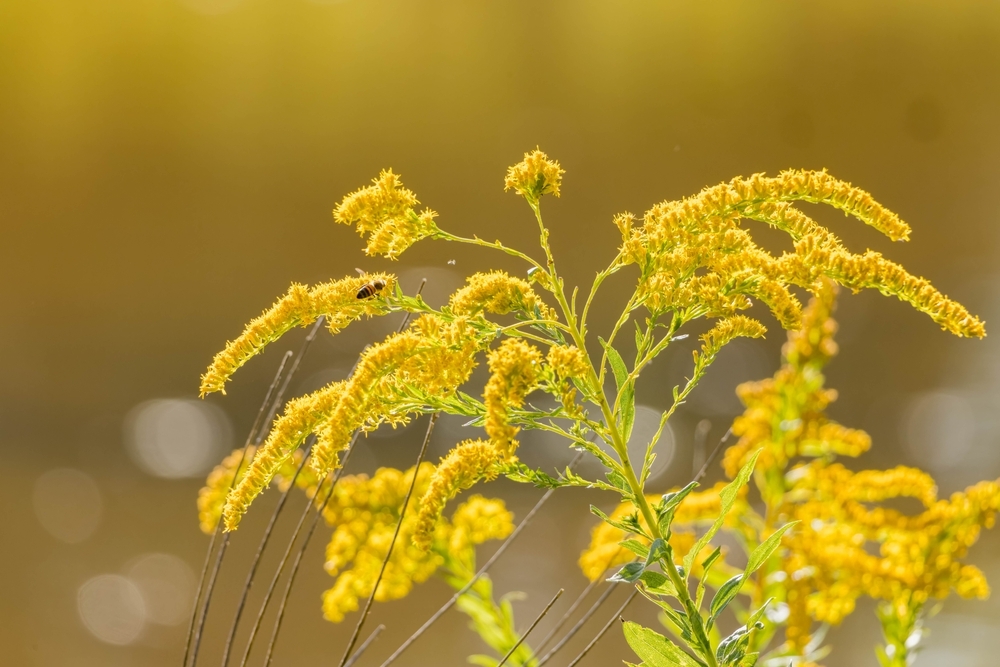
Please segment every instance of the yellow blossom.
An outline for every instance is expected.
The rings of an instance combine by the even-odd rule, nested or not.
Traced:
[[[413,480],[415,468],[404,471],[381,467],[370,477],[366,475],[346,476],[339,481],[324,512],[327,523],[335,527],[326,550],[325,570],[335,578],[333,586],[323,594],[323,613],[328,620],[339,623],[346,614],[359,608],[359,601],[370,596],[391,545],[392,552],[375,595],[376,602],[404,598],[415,585],[424,582],[441,567],[465,567],[474,561],[474,547],[488,540],[505,538],[513,529],[513,518],[501,500],[474,496],[457,508],[450,520],[442,519],[436,527],[429,550],[419,549],[412,542],[412,536],[419,523],[421,495],[425,492],[435,471],[433,464],[423,463],[420,467],[410,504],[399,528],[398,538],[393,542],[403,502]]]
[[[491,376],[484,390],[484,403],[486,407],[485,429],[501,458],[508,459],[514,454],[518,444],[515,438],[520,429],[510,424],[509,409],[522,407],[527,395],[537,387],[542,368],[542,355],[538,349],[520,339],[505,339],[500,346],[489,353],[488,360]]]
[[[483,312],[502,315],[512,312],[520,312],[532,319],[536,317],[551,320],[557,319],[555,312],[545,304],[526,281],[512,277],[502,271],[493,271],[486,273],[476,273],[469,277],[466,285],[451,296],[449,303],[451,310],[458,315],[473,315]]]
[[[581,378],[585,376],[589,369],[585,356],[579,348],[569,345],[552,345],[546,357],[546,361],[559,378]]]
[[[560,193],[561,178],[564,172],[557,161],[550,160],[544,152],[537,149],[525,154],[524,160],[508,169],[505,181],[505,190],[513,189],[523,196],[531,203],[537,203],[542,195],[549,194],[559,197]]]
[[[233,373],[267,346],[296,326],[307,326],[322,316],[331,333],[336,333],[364,315],[373,316],[385,314],[388,310],[384,299],[378,297],[363,299],[357,297],[359,290],[370,281],[384,284],[383,290],[391,289],[396,277],[386,274],[372,274],[363,277],[356,276],[323,283],[311,288],[293,283],[287,294],[261,315],[250,322],[236,340],[228,342],[225,348],[215,356],[211,365],[202,377],[200,392],[202,396],[217,391],[225,393],[224,386]]]
[[[223,511],[224,525],[227,531],[235,530],[251,503],[267,486],[309,434],[313,432],[322,424],[334,407],[338,404],[345,387],[345,383],[339,382],[327,386],[311,394],[289,401],[282,416],[276,420],[267,439],[255,453],[246,473],[229,494]]]
[[[754,298],[767,305],[785,329],[797,328],[800,306],[789,288],[791,284],[814,290],[824,276],[852,289],[873,288],[901,299],[928,315],[945,329],[962,336],[985,336],[983,323],[960,305],[935,290],[927,280],[912,275],[871,250],[861,255],[850,253],[835,235],[789,204],[798,201],[830,205],[870,225],[895,240],[907,240],[910,227],[866,193],[823,172],[786,171],[771,179],[759,174],[711,187],[690,198],[658,204],[645,213],[642,228],[633,227],[629,218],[615,219],[623,234],[622,261],[640,265],[639,295],[655,315],[671,310],[690,317],[726,317],[750,306]],[[795,251],[776,257],[758,247],[739,225],[744,218],[765,222],[791,235]]]
[[[402,186],[399,176],[388,170],[383,170],[377,178],[373,179],[373,185],[362,188],[346,196],[333,212],[335,221],[344,224],[355,224],[359,235],[370,234],[365,252],[369,255],[380,255],[394,259],[416,241],[439,232],[434,220],[436,213],[427,209],[417,214],[414,208],[419,202],[413,192]]]
[[[469,440],[461,443],[454,448],[441,460],[426,491],[422,497],[418,523],[413,536],[413,542],[419,548],[424,549],[428,548],[442,512],[447,502],[463,490],[470,488],[481,480],[489,481],[496,478],[500,471],[500,460],[498,451],[492,444],[481,440]]]
[[[221,516],[226,497],[237,477],[242,477],[253,455],[252,447],[245,452],[242,448],[235,450],[225,457],[222,462],[211,471],[204,486],[199,492],[198,499],[199,523],[202,533],[211,534],[215,531]]]
[[[737,337],[760,338],[766,334],[766,329],[759,321],[740,315],[719,320],[713,328],[701,336],[702,343],[701,350],[693,352],[695,368],[710,365],[718,353],[726,345]]]

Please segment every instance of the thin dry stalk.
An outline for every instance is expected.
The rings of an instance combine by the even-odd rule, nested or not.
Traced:
[[[520,646],[541,620],[549,611],[554,604],[565,590],[561,588],[554,596],[548,604],[536,618],[526,631],[522,634],[520,638],[502,659],[496,667],[502,667]]]
[[[440,608],[391,655],[382,663],[381,667],[387,667],[393,662],[438,620],[442,616],[455,605],[459,598],[467,592],[492,566],[499,559],[509,546],[531,521],[535,515],[553,494],[554,489],[549,489],[541,498],[477,573]],[[576,465],[583,454],[578,454],[570,464],[570,470]]]
[[[732,428],[730,427],[723,436],[710,455],[706,460],[704,464],[692,481],[699,482],[706,475],[709,467],[717,457],[732,434]]]
[[[270,665],[277,639],[281,629],[285,611],[302,559],[326,507],[333,494],[335,487],[347,465],[360,431],[355,431],[339,468],[330,482],[329,490],[323,502],[318,508],[298,550],[290,571],[288,580],[278,608],[273,629],[268,645],[264,663],[265,667]],[[284,570],[285,565],[312,505],[311,501],[305,507],[283,557],[273,577],[260,609],[247,643],[240,667],[245,667],[255,638],[272,594]],[[396,332],[403,332],[410,318],[412,313],[406,312]],[[415,294],[420,295],[425,287],[427,279],[423,278]],[[317,496],[322,488],[321,484],[317,489]]]
[[[697,423],[694,434],[694,442],[692,462],[692,472],[694,472],[704,465],[706,458],[706,448],[707,438],[710,432],[712,424],[710,420],[706,419],[702,419]]]
[[[344,666],[345,667],[351,667],[360,657],[386,627],[384,624],[380,624],[368,637],[361,645]]]
[[[291,480],[287,489],[281,494],[260,542],[250,567],[237,607],[226,642],[222,659],[222,667],[227,666],[238,627],[259,563],[274,528],[286,502],[289,494],[308,459],[311,443],[306,448],[302,459]]]
[[[602,580],[598,578],[589,583],[566,612],[546,636],[538,646],[536,650],[541,651],[555,636],[572,615],[587,596]],[[622,549],[618,549],[608,560],[605,569],[610,566]]]
[[[184,656],[182,666],[186,667],[190,657],[193,665],[196,658],[191,655],[192,645],[195,635],[196,622],[198,629],[198,635],[195,644],[195,657],[206,617],[210,599],[218,569],[221,565],[221,556],[217,555],[216,568],[213,572],[205,598],[201,601],[202,593],[206,591],[205,584],[212,552],[221,530],[222,523],[220,519],[211,538],[197,589],[188,630]],[[287,351],[283,356],[276,373],[267,391],[246,439],[242,454],[236,468],[237,472],[242,465],[247,449],[255,439],[272,396],[279,382],[287,362],[293,352]],[[220,554],[224,551],[229,538],[224,538],[223,543],[220,547]],[[235,474],[229,488],[235,484]]]
[[[614,584],[608,586],[604,592],[561,640],[547,653],[539,660],[537,667],[541,667],[545,664],[572,639],[615,590]]]
[[[598,642],[610,628],[616,618],[621,619],[621,615],[638,593],[638,589],[635,589],[617,611],[613,617],[609,620],[601,630],[584,649],[567,667],[575,667]]]
[[[356,431],[342,461],[341,466],[330,480],[328,490],[323,502],[317,510],[300,546],[289,575],[289,578],[278,609],[272,634],[270,638],[264,663],[265,667],[270,664],[278,635],[280,631],[286,605],[302,559],[321,517],[334,492],[336,485],[343,473],[358,438],[359,431]],[[308,502],[304,509],[283,556],[269,586],[250,634],[240,667],[246,666],[253,644],[272,594],[280,578],[303,525],[312,507],[312,502]],[[322,487],[317,487],[317,495]]]
[[[583,601],[601,580],[596,579],[587,585],[574,601],[569,608],[537,646],[537,651],[543,649],[554,637],[565,624]]]
[[[434,427],[440,414],[435,412],[430,418],[427,430],[415,466],[412,480],[403,501],[399,519],[374,585],[339,665],[344,667],[348,660],[369,613],[379,586],[388,564],[400,532],[408,505],[417,481],[420,466],[423,461]]]

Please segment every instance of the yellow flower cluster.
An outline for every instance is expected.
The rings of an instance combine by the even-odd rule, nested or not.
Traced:
[[[523,406],[526,396],[537,387],[542,373],[542,355],[538,349],[520,339],[510,338],[488,354],[488,362],[491,376],[484,389],[485,429],[490,438],[489,442],[472,440],[461,443],[443,458],[422,500],[420,523],[414,537],[415,542],[424,549],[428,546],[437,521],[448,501],[481,480],[492,481],[499,473],[501,465],[513,459],[518,442],[514,439],[520,429],[510,424],[509,409]]]
[[[556,312],[545,304],[526,281],[512,277],[502,271],[492,271],[487,273],[476,273],[469,277],[466,285],[451,296],[449,306],[454,314],[472,316],[483,312],[500,315],[512,312],[522,313],[534,320],[536,312],[541,319],[557,320]]]
[[[788,553],[781,567],[795,582],[799,605],[793,605],[789,623],[798,630],[787,638],[796,649],[808,642],[811,621],[836,624],[853,611],[856,599],[862,595],[885,601],[901,620],[917,615],[928,600],[946,598],[952,590],[964,597],[986,597],[990,590],[980,569],[960,562],[977,538],[982,527],[991,527],[1000,504],[1000,485],[986,481],[944,500],[935,500],[932,480],[920,471],[900,467],[894,470],[851,473],[835,465],[814,470],[815,489],[809,489],[808,501],[789,503],[784,509],[787,517],[801,521],[801,528],[786,535],[785,543]],[[927,505],[925,511],[911,517],[883,507],[870,508],[862,504],[899,496],[917,497]],[[794,486],[789,497],[803,496],[808,489]],[[878,555],[871,554],[871,544],[878,548]]]
[[[251,446],[246,452],[241,448],[235,450],[226,457],[208,475],[205,486],[199,491],[197,503],[198,507],[200,529],[207,534],[211,534],[215,531],[221,516],[225,500],[236,477],[242,477],[253,455],[253,450]]]
[[[226,500],[232,486],[244,477],[255,452],[256,447],[248,446],[245,450],[241,448],[235,450],[228,455],[209,473],[204,487],[200,489],[197,502],[199,517],[199,526],[204,533],[213,534],[222,516]],[[300,449],[279,468],[273,480],[282,491],[287,490],[301,463],[303,454]],[[314,494],[319,481],[307,469],[303,469],[297,474],[296,485],[307,490],[311,498]]]
[[[500,346],[489,353],[488,360],[491,376],[484,389],[484,403],[486,407],[485,429],[493,445],[504,461],[513,456],[518,444],[515,438],[520,429],[510,424],[508,410],[523,407],[526,396],[537,387],[542,369],[542,355],[536,347],[519,339],[511,338],[503,341]]]
[[[323,596],[324,616],[337,623],[348,613],[358,609],[358,601],[370,595],[395,532],[403,500],[413,478],[414,468],[404,472],[382,467],[370,478],[364,475],[346,477],[339,482],[324,517],[335,528],[327,547],[325,568],[337,581]],[[419,521],[420,505],[418,499],[427,486],[434,471],[433,464],[423,463],[420,469],[411,502],[375,596],[377,602],[398,599],[407,595],[415,584],[425,581],[440,567],[466,567],[474,561],[474,547],[488,540],[505,538],[513,529],[513,517],[501,500],[474,496],[458,507],[450,519],[438,522],[428,551],[413,545],[412,538]]]
[[[733,478],[752,453],[762,448],[757,464],[758,477],[770,471],[781,471],[790,459],[799,456],[859,455],[870,448],[870,437],[862,431],[847,428],[828,420],[824,413],[829,404],[836,399],[836,392],[823,387],[824,377],[820,371],[838,350],[833,338],[836,328],[831,316],[837,291],[836,285],[828,279],[820,282],[815,296],[803,313],[801,328],[790,332],[783,348],[783,365],[773,378],[741,384],[736,392],[747,409],[733,423],[733,433],[741,439],[725,452],[723,464],[727,475]]]
[[[281,417],[276,421],[268,438],[256,453],[247,474],[231,492],[224,511],[226,530],[234,530],[254,499],[265,489],[280,468],[311,432],[317,434],[317,441],[312,450],[310,466],[321,477],[338,466],[338,455],[349,443],[357,428],[370,430],[385,422],[396,424],[405,422],[412,407],[406,395],[400,395],[400,387],[419,387],[425,396],[447,396],[467,380],[476,364],[475,355],[485,344],[461,317],[449,322],[434,314],[419,317],[405,332],[389,336],[384,342],[369,347],[363,354],[354,372],[348,380],[331,384],[309,395],[290,401]]]
[[[623,234],[622,260],[640,266],[639,294],[650,311],[657,314],[672,310],[686,317],[729,317],[750,306],[754,298],[765,304],[786,329],[798,328],[802,305],[788,289],[792,284],[813,290],[824,276],[853,289],[870,288],[894,295],[926,313],[945,329],[962,336],[985,336],[982,322],[921,278],[915,277],[874,251],[859,255],[849,252],[835,235],[789,204],[796,201],[827,204],[857,218],[895,240],[907,240],[910,228],[893,213],[875,202],[869,194],[821,171],[786,171],[771,179],[759,174],[706,189],[691,198],[656,205],[646,212],[641,228],[634,225],[632,216],[626,213],[614,220]],[[739,224],[742,218],[762,221],[791,235],[795,249],[776,257],[760,248]]]
[[[888,612],[909,628],[929,598],[944,598],[953,590],[966,597],[984,597],[989,590],[979,569],[960,562],[983,528],[991,526],[1000,503],[1000,485],[988,481],[939,501],[934,480],[922,470],[901,466],[888,470],[851,471],[832,460],[837,456],[857,456],[871,447],[869,435],[828,421],[824,411],[837,394],[824,388],[823,366],[836,354],[832,313],[837,288],[826,279],[803,314],[801,330],[791,332],[783,351],[783,365],[772,379],[743,385],[737,390],[747,409],[732,428],[741,439],[725,453],[724,467],[731,478],[752,452],[762,449],[754,475],[768,508],[766,526],[798,520],[796,527],[784,536],[778,558],[784,579],[764,594],[783,596],[790,610],[786,626],[786,640],[791,651],[801,652],[809,641],[813,622],[838,623],[854,610],[857,598],[865,595],[885,602]],[[912,516],[881,504],[899,497],[915,498],[926,509]]]
[[[426,490],[422,495],[417,527],[413,534],[413,542],[419,548],[425,550],[430,546],[440,518],[448,501],[480,481],[491,481],[499,475],[501,467],[501,455],[492,443],[479,440],[469,440],[460,443],[442,458]]]
[[[335,221],[344,224],[355,224],[359,235],[370,234],[365,252],[369,255],[380,255],[394,259],[416,241],[436,234],[439,230],[434,221],[437,214],[428,209],[418,213],[413,209],[419,202],[413,192],[402,186],[399,176],[388,170],[383,170],[370,186],[364,187],[346,196],[333,212]]]
[[[701,335],[702,345],[700,350],[693,351],[694,363],[696,371],[711,364],[714,359],[724,346],[738,337],[761,338],[766,334],[766,328],[758,321],[742,315],[736,315],[719,320],[707,333]]]
[[[362,299],[357,298],[359,290],[366,284],[377,281],[384,285],[383,290],[392,288],[396,277],[386,274],[373,274],[365,276],[356,276],[323,283],[311,288],[298,284],[292,284],[287,294],[261,315],[250,322],[236,340],[228,342],[225,348],[217,354],[201,380],[201,396],[218,391],[225,393],[224,386],[232,374],[271,343],[296,326],[307,326],[322,316],[331,332],[336,333],[364,315],[373,316],[386,314],[388,310],[385,300],[377,297]]]
[[[526,154],[523,161],[509,168],[505,180],[505,190],[514,190],[523,196],[531,203],[536,204],[542,195],[549,194],[559,197],[562,176],[565,172],[556,161],[549,159],[545,153],[537,149]]]

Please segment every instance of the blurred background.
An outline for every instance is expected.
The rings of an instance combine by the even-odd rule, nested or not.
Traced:
[[[294,281],[315,282],[366,270],[395,270],[411,291],[426,276],[428,300],[439,303],[474,270],[525,267],[480,250],[423,241],[396,263],[364,257],[357,235],[332,223],[330,212],[341,196],[392,166],[449,230],[533,248],[536,225],[522,200],[501,190],[504,170],[537,144],[566,167],[562,198],[543,204],[568,283],[586,283],[611,257],[619,236],[610,219],[739,175],[792,167],[823,168],[870,191],[914,226],[913,241],[899,245],[832,211],[812,211],[859,252],[870,246],[929,279],[996,327],[1000,319],[1000,199],[1000,4],[987,0],[810,3],[372,0],[6,0],[0,4],[0,523],[0,643],[4,665],[152,666],[180,664],[191,598],[208,539],[198,531],[194,499],[208,469],[243,440],[284,351],[297,348],[305,334],[297,330],[237,374],[228,395],[196,401],[197,379],[215,352]],[[832,416],[873,433],[875,447],[857,466],[918,465],[937,475],[943,494],[1000,474],[1000,339],[956,340],[900,302],[869,293],[842,297],[840,356],[829,369],[829,384],[841,391]],[[568,589],[561,608],[586,584],[574,563],[594,523],[586,505],[614,506],[615,498],[571,489],[556,496],[493,571],[498,591],[529,591],[514,607],[523,628],[561,585]],[[708,418],[714,443],[740,409],[734,386],[773,373],[784,336],[770,320],[771,338],[729,347],[675,421],[653,485],[663,489],[691,478],[695,425]],[[329,664],[340,657],[354,618],[337,627],[320,619],[319,596],[333,582],[321,569],[325,528],[306,557],[278,651],[278,664]],[[1000,648],[1000,596],[986,602],[949,601],[931,624],[923,665],[992,665]],[[359,323],[335,339],[322,332],[290,389],[295,396],[346,374],[362,346],[395,327],[397,321]],[[209,621],[201,664],[216,664],[236,595],[268,511],[261,507],[235,536]],[[377,664],[451,594],[441,581],[430,581],[404,601],[375,606],[369,628],[382,621],[388,628],[360,664]],[[485,647],[453,610],[396,665],[457,664]],[[350,470],[411,465],[424,429],[420,423],[361,441]],[[879,631],[869,603],[832,635],[831,666],[872,664]],[[686,371],[691,349],[680,345],[642,377],[640,426],[668,402],[670,388]],[[539,490],[499,481],[482,491],[503,496],[520,518],[540,496]],[[522,450],[531,462],[550,466],[569,458],[562,445],[529,435]],[[595,332],[608,327],[631,276],[618,276],[599,301]],[[1000,583],[1000,538],[987,533],[970,557]],[[583,664],[614,664],[631,654],[615,629]],[[431,444],[435,458],[463,435],[460,425],[442,420]],[[567,663],[596,631],[597,622],[550,664]],[[651,612],[637,602],[626,616],[655,624]]]

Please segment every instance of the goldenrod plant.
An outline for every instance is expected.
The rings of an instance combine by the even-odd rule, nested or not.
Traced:
[[[771,651],[765,665],[815,665],[831,648],[822,644],[827,626],[836,625],[855,610],[855,601],[863,595],[875,599],[885,642],[877,651],[882,667],[903,667],[912,664],[921,643],[922,623],[931,603],[954,592],[965,598],[985,598],[990,592],[982,571],[961,561],[984,527],[991,527],[1000,504],[999,481],[982,482],[946,499],[938,499],[934,481],[927,473],[910,467],[852,472],[835,459],[857,457],[872,446],[868,434],[830,421],[824,413],[837,394],[824,386],[823,368],[838,351],[834,338],[836,323],[832,318],[837,286],[824,280],[803,315],[801,328],[789,333],[780,370],[772,378],[739,386],[738,394],[747,409],[731,426],[739,441],[726,450],[723,463],[727,477],[736,478],[751,458],[756,457],[754,481],[763,506],[762,511],[738,499],[722,523],[747,554],[761,553],[761,545],[780,534],[781,544],[755,571],[739,572],[720,559],[711,572],[696,570],[694,576],[727,595],[738,585],[741,596],[730,600],[741,618],[770,600],[766,617],[773,622],[751,637],[749,651],[765,650],[779,627],[784,628],[784,642]],[[697,527],[717,520],[723,501],[721,484],[706,492],[690,492],[675,510],[670,541],[676,554],[689,552]],[[590,545],[580,558],[581,570],[592,579],[600,576],[609,553],[617,565],[632,556],[617,554],[623,531],[603,523],[595,527]],[[895,498],[915,498],[924,510],[911,516],[884,505]],[[626,502],[612,516],[622,517],[632,509]],[[667,613],[663,622],[676,633],[678,627]]]
[[[540,206],[545,195],[559,196],[564,170],[539,149],[508,170],[504,186],[525,199],[538,226],[539,257],[500,242],[448,233],[391,170],[343,199],[332,215],[367,237],[366,253],[396,259],[413,243],[428,238],[495,249],[524,262],[522,278],[499,271],[476,273],[439,309],[403,291],[394,274],[353,276],[311,287],[296,284],[217,355],[200,383],[202,395],[223,389],[234,372],[291,328],[323,320],[334,334],[358,319],[405,312],[415,317],[408,327],[364,349],[350,377],[290,401],[238,476],[235,457],[205,490],[202,525],[234,531],[256,498],[308,455],[304,484],[319,488],[336,474],[355,434],[406,423],[420,414],[457,414],[483,433],[458,443],[438,464],[406,472],[381,470],[371,478],[342,478],[326,515],[334,530],[326,567],[339,577],[326,598],[326,615],[337,621],[375,584],[372,567],[394,533],[400,542],[387,564],[381,599],[397,598],[440,566],[452,577],[466,578],[472,544],[502,535],[510,524],[499,502],[473,497],[444,519],[448,502],[478,484],[501,476],[553,489],[572,485],[601,489],[621,498],[622,506],[610,515],[591,508],[604,521],[582,563],[589,578],[601,577],[610,564],[623,565],[610,580],[638,590],[660,607],[676,641],[630,622],[623,627],[629,643],[646,665],[753,666],[776,632],[779,606],[788,607],[784,656],[803,655],[813,622],[835,622],[848,611],[850,592],[869,587],[852,576],[878,577],[889,637],[885,657],[894,664],[918,621],[921,604],[951,586],[978,594],[971,570],[934,571],[924,589],[914,587],[928,571],[898,578],[920,546],[937,569],[945,557],[955,560],[990,514],[986,488],[939,507],[917,473],[849,474],[830,460],[866,447],[864,436],[829,424],[820,413],[832,396],[815,383],[832,342],[786,353],[785,376],[803,375],[792,388],[741,390],[749,412],[733,427],[742,439],[726,459],[732,482],[699,492],[695,483],[662,496],[647,493],[647,483],[665,426],[727,344],[739,337],[762,337],[766,326],[743,312],[758,302],[803,341],[827,321],[819,304],[804,310],[795,291],[809,292],[828,305],[834,284],[897,296],[955,335],[983,337],[983,322],[929,284],[876,252],[851,253],[837,237],[794,205],[799,201],[833,207],[896,240],[907,240],[910,227],[867,193],[822,171],[792,171],[734,179],[685,199],[653,205],[640,220],[627,212],[615,217],[622,246],[586,292],[563,283]],[[635,459],[628,448],[635,418],[636,382],[643,370],[699,320],[708,320],[687,381],[674,389],[654,435]],[[524,428],[550,432],[604,466],[604,478],[588,480],[568,468],[558,478],[518,460],[519,437]],[[595,297],[609,276],[627,270],[634,274],[634,289],[621,292],[622,314],[602,337],[591,333],[589,317]],[[889,573],[840,561],[833,544],[853,545],[847,533],[858,525],[886,548]],[[902,493],[919,494],[932,516],[911,523],[886,512],[878,522],[862,504]],[[788,234],[794,249],[775,256],[757,245],[742,222],[756,221]],[[739,536],[749,555],[741,568],[727,562],[714,540],[724,528]],[[727,607],[736,610],[741,626],[724,638],[718,620]],[[490,377],[480,391],[468,386],[473,369],[485,358]],[[503,624],[467,604],[482,635]],[[753,477],[769,510],[758,514],[747,491]],[[412,483],[418,501],[400,518],[401,491]],[[634,357],[626,360],[620,339],[634,329]],[[528,400],[533,393],[548,394],[554,407],[541,409]],[[774,416],[794,409],[780,401],[804,403],[802,416]],[[823,494],[833,494],[845,510],[834,516]],[[531,664],[530,651],[506,664]]]

